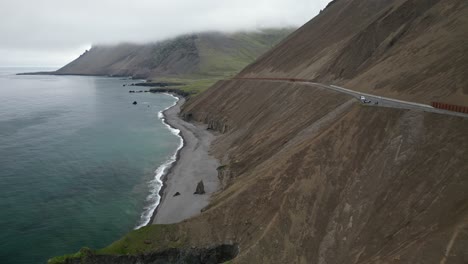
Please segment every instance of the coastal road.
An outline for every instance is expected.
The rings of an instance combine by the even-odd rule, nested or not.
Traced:
[[[356,98],[361,104],[370,106],[375,107],[382,107],[403,109],[416,110],[460,117],[468,118],[468,114],[456,112],[435,108],[429,105],[394,99],[392,98],[384,97],[356,91],[334,85],[329,85],[307,81],[288,79],[262,78],[233,78],[239,80],[255,80],[260,81],[283,82],[299,84],[311,86],[326,89],[332,90],[338,92],[347,94]],[[361,102],[361,96],[364,96],[368,103]]]

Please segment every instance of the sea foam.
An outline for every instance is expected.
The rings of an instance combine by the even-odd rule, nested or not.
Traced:
[[[147,225],[148,225],[155,210],[159,204],[161,200],[161,196],[158,194],[163,186],[162,178],[168,171],[172,166],[177,159],[177,155],[184,145],[183,139],[180,135],[180,130],[172,127],[167,123],[164,113],[167,110],[175,106],[178,102],[179,98],[170,94],[167,94],[177,99],[174,104],[159,112],[158,116],[166,127],[171,131],[171,133],[179,137],[180,143],[177,149],[173,155],[165,162],[156,169],[154,179],[149,182],[150,193],[147,198],[146,201],[148,205],[144,209],[139,222],[135,229],[138,229]]]

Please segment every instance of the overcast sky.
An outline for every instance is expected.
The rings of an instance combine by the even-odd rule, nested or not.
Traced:
[[[94,44],[126,42],[146,42],[155,41],[181,34],[210,30],[233,31],[285,26],[300,26],[316,15],[331,0],[169,0],[0,0],[0,66],[61,66],[74,59]]]

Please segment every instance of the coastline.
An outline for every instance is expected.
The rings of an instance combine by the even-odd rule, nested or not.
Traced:
[[[168,177],[171,173],[173,169],[177,164],[180,158],[180,154],[185,145],[186,140],[183,135],[180,129],[178,135],[182,140],[181,146],[177,150],[175,154],[175,160],[170,166],[160,179],[162,185],[158,193],[160,199],[158,203],[151,214],[149,221],[145,224],[140,227],[152,225],[155,217],[162,202],[167,184],[166,182]],[[177,129],[168,122],[167,119],[166,112],[170,110],[171,108],[176,107],[181,107],[185,102],[185,98],[177,94],[166,93],[178,99],[175,104],[166,109],[159,113],[162,115],[161,120],[166,125],[171,129]]]
[[[212,141],[217,137],[213,133],[207,130],[207,125],[201,124],[189,123],[179,118],[180,108],[185,102],[185,98],[176,94],[170,94],[179,99],[175,105],[167,109],[162,112],[162,121],[172,129],[178,130],[178,134],[182,139],[182,145],[175,154],[175,160],[161,177],[162,186],[159,191],[160,200],[153,212],[150,220],[145,226],[153,224],[170,224],[182,221],[200,213],[203,208],[207,206],[210,200],[211,194],[218,190],[219,183],[217,171],[219,164],[218,160],[210,155],[208,151]],[[201,179],[204,182],[206,194],[198,195],[194,194],[197,184]],[[177,196],[173,196],[177,192],[181,194]]]
[[[24,75],[28,76],[39,75],[62,76],[82,76],[87,77],[85,76],[92,77],[101,77],[120,78],[125,78],[131,80],[145,80],[145,76],[139,76],[121,75],[98,74],[83,74],[63,73],[57,73],[57,71],[42,71],[40,72],[24,72],[14,74],[16,75]]]
[[[140,220],[136,227],[134,228],[135,230],[147,226],[152,223],[153,220],[158,207],[162,200],[163,195],[166,184],[165,183],[166,175],[170,174],[171,171],[179,159],[179,155],[181,150],[184,146],[185,141],[179,130],[167,123],[165,113],[171,109],[175,107],[179,107],[185,102],[184,98],[176,95],[167,93],[169,95],[177,99],[177,100],[174,104],[159,112],[158,116],[162,123],[175,135],[180,138],[180,143],[174,154],[167,160],[156,169],[154,178],[149,182],[150,188],[150,193],[146,199],[152,201],[144,210],[140,216]],[[160,186],[156,192],[157,187],[155,186]]]

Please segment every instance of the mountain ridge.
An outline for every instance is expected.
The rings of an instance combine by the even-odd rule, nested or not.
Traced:
[[[289,28],[246,32],[229,33],[213,32],[208,32],[178,36],[174,38],[158,42],[146,44],[136,44],[126,43],[115,45],[98,45],[85,52],[78,58],[56,71],[55,74],[88,75],[131,76],[135,78],[149,79],[162,77],[199,76],[203,77],[220,76],[226,76],[234,74],[251,62],[268,49],[277,43],[293,30]]]

